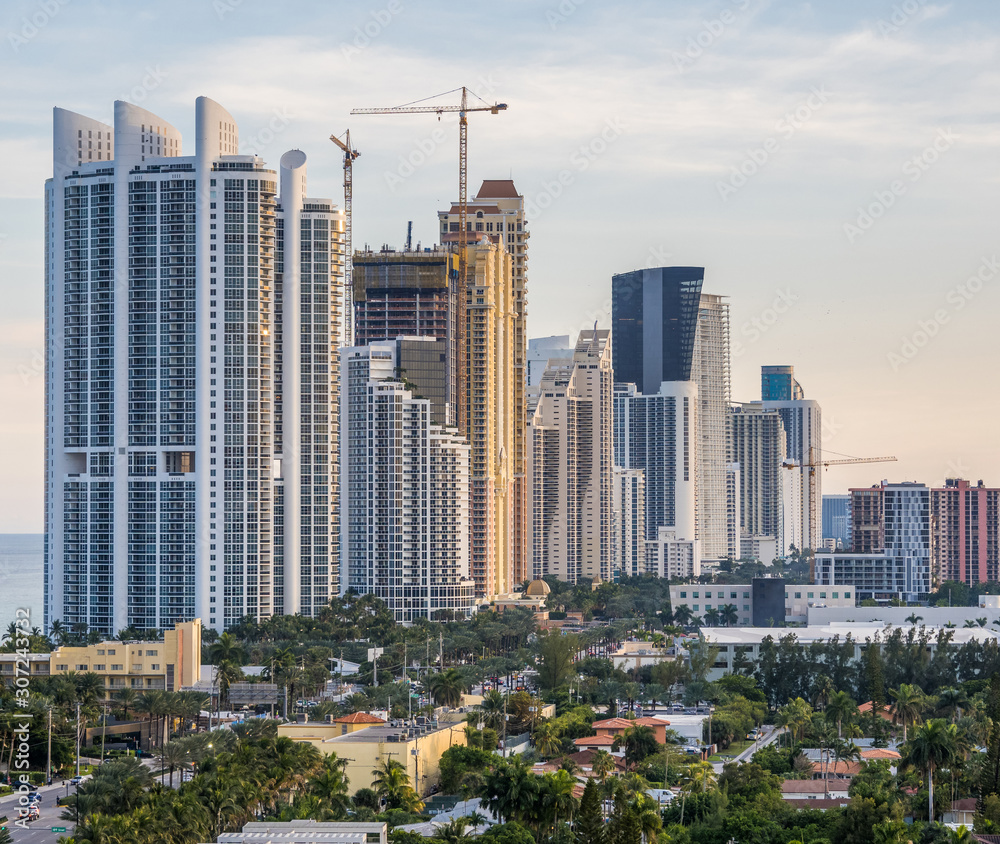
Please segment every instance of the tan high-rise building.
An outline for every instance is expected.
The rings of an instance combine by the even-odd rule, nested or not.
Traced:
[[[516,423],[525,411],[516,405],[514,356],[516,314],[512,280],[512,256],[504,249],[485,238],[467,249],[467,283],[465,287],[463,309],[464,328],[460,351],[459,377],[462,382],[459,391],[464,407],[459,414],[459,426],[471,445],[470,494],[471,573],[475,583],[477,596],[486,597],[509,592],[514,582],[515,510],[515,432],[520,429]]]
[[[529,234],[525,217],[524,198],[518,192],[512,180],[484,180],[476,196],[467,205],[467,243],[479,242],[484,236],[507,251],[510,257],[512,315],[512,333],[510,338],[512,358],[512,400],[507,409],[509,422],[513,427],[512,447],[508,455],[514,479],[510,500],[512,511],[511,559],[508,583],[519,583],[528,577],[526,446],[527,417],[525,392],[527,373],[526,296]],[[449,210],[439,212],[439,231],[442,244],[457,243],[459,235],[459,207],[454,203]],[[481,582],[476,574],[477,589]]]
[[[608,582],[612,579],[613,423],[613,381],[610,330],[581,330],[572,360],[551,359],[539,386],[539,398],[533,414],[528,439],[528,476],[531,493],[529,502],[532,578],[549,574],[571,583],[598,581]]]

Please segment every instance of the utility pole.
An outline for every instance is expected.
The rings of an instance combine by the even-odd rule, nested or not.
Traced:
[[[80,717],[81,707],[79,702],[77,702],[76,707],[77,720],[76,735],[76,776],[80,776]]]
[[[48,730],[47,753],[46,784],[50,783],[51,779],[52,765],[51,765],[52,719],[52,709],[50,705],[48,712]]]
[[[443,646],[443,631],[439,631],[439,666],[442,673],[444,669]]]

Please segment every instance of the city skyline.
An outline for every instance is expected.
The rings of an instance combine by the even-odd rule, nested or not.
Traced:
[[[476,22],[470,10],[460,10],[455,24],[470,35],[443,55],[430,37],[443,5],[412,9],[397,3],[359,11],[310,7],[310,29],[333,33],[321,41],[247,3],[177,4],[169,14],[111,3],[98,10],[65,4],[48,13],[27,2],[6,9],[4,57],[8,119],[0,130],[0,150],[17,165],[5,178],[0,221],[0,272],[4,278],[3,375],[8,408],[0,424],[12,448],[3,483],[3,530],[41,532],[43,475],[42,184],[48,171],[51,109],[55,105],[109,122],[111,99],[124,97],[172,122],[190,144],[195,134],[188,104],[201,93],[225,104],[243,130],[241,151],[258,151],[273,169],[285,149],[301,147],[308,155],[315,193],[341,201],[340,156],[326,138],[349,127],[362,156],[355,166],[355,246],[404,243],[407,220],[415,221],[414,241],[437,242],[432,215],[455,197],[456,120],[351,118],[350,108],[407,102],[465,83],[485,99],[510,103],[507,113],[470,120],[470,182],[513,176],[525,198],[533,237],[528,336],[539,337],[610,325],[610,275],[648,266],[704,265],[707,292],[730,297],[733,346],[732,400],[756,400],[760,365],[794,364],[812,398],[823,404],[827,451],[860,456],[896,454],[896,466],[838,468],[824,474],[824,491],[841,492],[886,478],[940,485],[947,476],[999,481],[1000,457],[984,447],[998,402],[964,360],[989,356],[989,307],[996,303],[994,241],[997,119],[983,109],[999,85],[990,70],[1000,49],[995,10],[925,6],[895,21],[892,5],[841,4],[835,10],[788,4],[697,4],[675,11],[640,2],[613,11],[585,4],[519,5],[513,22]],[[607,249],[568,251],[564,244],[593,225],[597,210]],[[103,43],[105,60],[75,75],[91,43]],[[577,45],[600,41],[604,62],[577,57]],[[160,29],[159,48],[138,36],[150,25]]]

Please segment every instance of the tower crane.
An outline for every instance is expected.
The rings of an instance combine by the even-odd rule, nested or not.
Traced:
[[[344,346],[353,345],[353,260],[352,237],[352,163],[360,154],[351,144],[350,131],[346,130],[343,141],[337,136],[331,135],[330,140],[344,152],[344,200],[345,222],[345,287],[344,304],[345,308],[344,327]]]
[[[474,112],[489,112],[494,115],[508,108],[507,104],[503,103],[488,104],[483,101],[485,105],[469,107],[468,102],[469,89],[464,86],[460,88],[400,106],[383,108],[358,108],[351,111],[351,115],[388,115],[436,113],[439,121],[444,113],[459,113],[459,234],[458,238],[460,290],[463,297],[466,284],[467,208],[467,154],[468,114]],[[461,92],[460,105],[419,105],[426,101],[457,92]],[[458,322],[458,338],[460,355],[464,354],[465,320],[460,318]],[[463,379],[459,379],[459,394],[458,405],[460,414],[464,414]]]
[[[822,453],[814,447],[809,447],[809,461],[801,465],[796,461],[786,461],[781,464],[786,469],[802,468],[808,470],[808,498],[810,510],[809,517],[809,525],[813,522],[816,504],[816,468],[827,468],[834,465],[865,464],[887,462],[896,462],[897,458],[893,456],[858,458],[848,458],[829,460],[817,459],[817,452]],[[810,577],[815,576],[814,563],[810,562]],[[804,538],[811,541],[810,537]]]

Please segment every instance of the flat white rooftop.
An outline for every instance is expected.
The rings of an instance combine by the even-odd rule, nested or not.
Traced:
[[[862,643],[878,634],[883,641],[885,636],[898,629],[903,631],[905,637],[914,625],[893,625],[880,622],[833,622],[828,624],[796,628],[767,627],[701,628],[700,632],[708,642],[718,645],[760,645],[768,635],[776,641],[792,633],[800,643],[825,642],[836,636],[843,642],[849,635],[855,642]],[[932,626],[928,625],[924,629],[933,642],[940,631],[946,630],[952,634],[952,643],[960,645],[973,641],[979,642],[1000,640],[1000,635],[997,631],[979,627],[973,628]],[[916,628],[919,635],[921,627]]]

